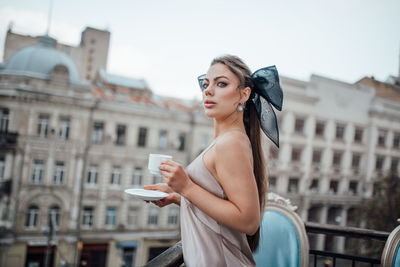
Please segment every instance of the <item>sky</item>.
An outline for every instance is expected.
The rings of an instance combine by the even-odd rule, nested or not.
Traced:
[[[48,23],[50,2],[53,1],[49,30],[49,34],[60,42],[75,46],[79,45],[81,33],[87,26],[110,31],[111,37],[107,71],[111,73],[146,80],[153,92],[160,95],[190,99],[202,97],[197,82],[197,76],[206,72],[212,59],[223,54],[233,54],[242,58],[253,71],[266,66],[276,65],[280,75],[308,82],[312,74],[319,75],[349,83],[353,83],[365,76],[374,76],[377,80],[385,81],[388,75],[399,75],[400,53],[400,0],[337,0],[333,1],[321,0],[282,0],[278,1],[262,0],[204,0],[200,1],[180,0],[120,0],[108,1],[100,0],[70,1],[50,0],[0,0],[0,57],[2,62],[6,32],[11,22],[13,32],[35,36],[46,34]]]

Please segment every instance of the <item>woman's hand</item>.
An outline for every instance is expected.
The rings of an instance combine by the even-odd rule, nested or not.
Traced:
[[[186,190],[188,190],[193,183],[181,165],[173,161],[169,160],[166,160],[162,161],[159,168],[164,180],[165,180],[168,186],[174,191],[181,194]]]
[[[154,190],[164,192],[169,194],[170,195],[160,200],[154,201],[151,202],[160,207],[163,207],[170,204],[175,204],[180,205],[180,195],[172,190],[167,184],[163,183],[159,183],[159,184],[144,186],[144,189],[150,190]]]

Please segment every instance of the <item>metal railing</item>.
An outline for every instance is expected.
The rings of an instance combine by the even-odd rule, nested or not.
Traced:
[[[384,244],[388,237],[390,233],[386,232],[378,231],[367,229],[353,227],[349,227],[325,224],[321,224],[308,222],[304,224],[308,234],[320,234],[336,236],[340,236],[360,239],[371,240],[375,240],[383,243]],[[363,263],[368,265],[372,267],[381,263],[380,258],[375,258],[367,256],[353,255],[345,253],[338,253],[338,252],[310,249],[309,253],[310,255],[310,266],[318,267],[319,258],[321,258],[328,261],[326,266],[333,267],[337,266],[338,259],[345,260],[349,262],[348,266],[356,267],[356,263]]]
[[[306,222],[305,227],[308,234],[319,234],[348,237],[360,239],[372,240],[376,240],[384,243],[387,239],[390,233],[360,228],[314,223],[310,222]],[[350,266],[356,266],[356,263],[363,263],[373,267],[380,264],[380,259],[356,255],[327,251],[310,249],[310,266],[318,267],[318,258],[329,259],[329,267],[335,267],[339,259],[351,261]],[[179,242],[150,261],[144,266],[149,267],[177,267],[183,265],[183,260],[182,245],[180,241]]]

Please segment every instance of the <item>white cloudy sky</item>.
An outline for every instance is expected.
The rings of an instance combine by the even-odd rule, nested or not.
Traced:
[[[400,36],[400,1],[396,0],[302,0],[283,0],[279,1],[261,0],[205,0],[201,1],[179,0],[123,0],[107,1],[101,0],[69,1],[53,0],[53,7],[50,34],[61,42],[73,45],[79,45],[80,35],[86,26],[107,29],[111,32],[111,40],[108,67],[109,72],[132,77],[146,79],[153,91],[159,94],[186,98],[201,97],[196,80],[197,75],[205,72],[212,58],[218,55],[227,53],[239,55],[253,70],[270,65],[277,65],[281,75],[307,81],[312,73],[352,83],[364,76],[373,76],[384,81],[388,75],[397,75],[399,70]],[[13,31],[24,34],[39,35],[46,33],[49,4],[51,0],[0,0],[0,58],[2,59],[5,36],[9,23],[13,21]]]

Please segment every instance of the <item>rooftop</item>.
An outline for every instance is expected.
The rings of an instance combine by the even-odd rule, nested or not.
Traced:
[[[390,100],[400,102],[400,86],[393,84],[379,81],[374,79],[374,77],[365,77],[356,82],[356,83],[374,88],[376,93],[376,96]]]

